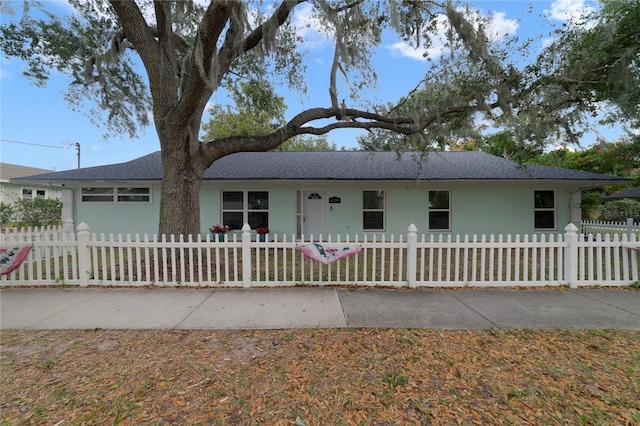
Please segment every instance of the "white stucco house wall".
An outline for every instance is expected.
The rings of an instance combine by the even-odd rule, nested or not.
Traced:
[[[50,170],[6,163],[0,163],[0,202],[11,203],[18,199],[57,198],[62,198],[62,192],[60,188],[50,186],[48,182],[41,181],[29,182],[12,182],[12,179],[53,172]]]

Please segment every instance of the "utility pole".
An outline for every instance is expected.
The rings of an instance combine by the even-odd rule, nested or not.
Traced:
[[[77,150],[77,167],[79,170],[80,166],[81,150],[81,148],[80,143],[75,143],[75,146]]]

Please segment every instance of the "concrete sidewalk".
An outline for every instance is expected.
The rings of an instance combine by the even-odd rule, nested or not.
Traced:
[[[358,328],[419,328],[456,330],[532,328],[541,329],[573,328],[578,329],[621,329],[640,330],[640,291],[621,289],[558,289],[548,290],[474,289],[457,290],[425,289],[406,290],[307,287],[303,288],[211,289],[121,289],[7,288],[0,290],[0,329],[210,329],[219,330],[353,327]]]

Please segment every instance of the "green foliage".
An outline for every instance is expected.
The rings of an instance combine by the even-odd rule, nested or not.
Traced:
[[[306,136],[298,136],[285,142],[274,150],[278,151],[337,151],[336,143],[330,143],[326,135],[316,137]]]
[[[0,50],[10,57],[18,57],[27,64],[22,74],[38,86],[45,87],[52,70],[70,76],[70,83],[64,96],[74,110],[85,112],[93,123],[106,123],[108,130],[117,133],[127,133],[132,137],[136,136],[139,129],[148,125],[152,101],[144,78],[136,71],[138,67],[128,49],[129,45],[118,40],[117,23],[110,6],[104,1],[87,2],[72,0],[71,4],[75,7],[78,13],[62,16],[58,16],[45,9],[38,11],[44,4],[26,2],[22,19],[18,21],[9,21],[0,25]],[[99,108],[86,108],[86,101],[94,102]],[[96,65],[96,69],[88,68],[88,64]],[[105,53],[105,46],[111,46]]]
[[[210,108],[211,119],[203,124],[204,138],[210,140],[232,136],[268,135],[284,124],[285,120],[284,116],[287,106],[284,102],[284,98],[276,94],[270,86],[263,82],[240,83],[236,86],[229,86],[232,100],[235,104],[234,109],[229,106],[224,108],[220,105],[215,105]],[[337,145],[329,143],[326,135],[316,136],[304,136],[300,135],[292,138],[279,145],[275,150],[280,151],[335,151]]]
[[[563,148],[542,154],[530,160],[532,163],[556,167],[621,176],[631,178],[638,178],[640,169],[640,140],[636,139],[628,141],[624,140],[610,143],[601,142],[583,150],[573,151]],[[610,188],[600,188],[583,192],[581,205],[583,218],[591,219],[600,213],[600,202],[599,195],[603,192],[614,192],[621,187],[612,187]],[[617,219],[605,219],[601,220],[619,220]]]
[[[577,151],[571,151],[562,148],[540,155],[533,160],[534,163],[556,167],[566,168],[628,177],[632,177],[640,168],[640,141],[619,141],[617,142],[607,143],[603,142],[597,143],[588,148]]]
[[[424,121],[430,123],[419,132],[407,133],[391,131],[384,129],[373,129],[365,135],[358,137],[358,143],[361,150],[368,151],[426,151],[434,149],[442,149],[452,141],[477,137],[476,115],[479,111],[473,105],[477,103],[478,91],[490,90],[483,74],[470,72],[472,65],[462,58],[457,59],[463,62],[457,64],[447,63],[439,64],[443,69],[437,71],[434,63],[434,71],[430,72],[420,87],[408,96],[400,98],[395,104],[381,107],[389,117],[409,117],[417,123]]]
[[[622,222],[626,221],[627,218],[633,218],[634,221],[640,221],[640,202],[630,199],[623,199],[608,202],[602,205],[599,209],[599,220],[607,221]]]
[[[3,203],[5,202],[0,202],[0,224],[3,225],[7,224],[11,222],[15,214],[15,210],[13,206],[11,204]]]
[[[224,107],[218,104],[211,107],[209,111],[212,119],[203,124],[204,138],[210,140],[233,136],[266,135],[273,132],[284,123],[284,114],[286,110],[286,105],[283,98],[275,93],[272,88],[265,83],[253,81],[241,83],[237,86],[230,87],[231,97],[236,107],[228,106]]]
[[[579,94],[596,101],[610,101],[619,108],[622,113],[636,121],[636,125],[640,125],[640,24],[640,3],[636,0],[601,0],[602,7],[585,21],[565,31],[555,45],[564,60],[563,72],[566,77],[581,82],[577,87]],[[615,120],[616,114],[610,118]]]
[[[19,200],[14,204],[15,212],[15,216],[23,226],[43,226],[56,225],[61,223],[61,214],[63,205],[61,200],[57,199],[35,199],[33,200]]]
[[[518,69],[509,59],[517,51],[526,52],[528,44],[517,45],[510,39],[502,45],[486,43],[468,34],[469,24],[449,14],[450,21],[460,36],[461,42],[468,50],[444,59],[426,75],[421,86],[388,108],[389,116],[407,115],[407,111],[412,111],[417,122],[421,118],[431,123],[422,133],[407,135],[378,129],[358,139],[362,150],[410,150],[441,149],[448,141],[473,138],[479,113],[503,132],[490,136],[498,140],[489,141],[488,152],[519,161],[529,161],[531,157],[540,154],[549,142],[560,140],[578,144],[582,135],[594,127],[593,117],[602,114],[606,123],[627,124],[631,127],[640,127],[640,25],[640,3],[636,0],[604,0],[604,7],[580,24],[567,25],[553,37],[558,41],[545,48],[536,60]],[[603,101],[612,108],[602,108]]]
[[[602,187],[597,189],[582,191],[581,203],[580,208],[581,206],[582,219],[587,220],[593,220],[598,214],[598,210],[601,203],[600,199],[600,195],[602,191]]]
[[[523,144],[518,144],[512,132],[508,131],[502,131],[492,134],[478,137],[476,144],[481,150],[490,154],[502,157],[519,162],[527,162],[531,161],[542,154],[542,148]]]
[[[407,385],[409,383],[407,376],[397,371],[386,372],[383,378],[383,380],[394,388],[397,387],[402,387]]]
[[[56,365],[56,361],[55,360],[51,358],[48,358],[40,364],[40,368],[43,369],[47,370],[51,369]]]

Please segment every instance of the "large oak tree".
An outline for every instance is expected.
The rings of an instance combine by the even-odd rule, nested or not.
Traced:
[[[552,112],[576,105],[571,82],[564,78],[546,80],[530,70],[514,67],[508,57],[516,48],[486,35],[486,21],[477,14],[450,1],[316,0],[284,0],[266,5],[261,1],[213,0],[205,5],[192,1],[110,0],[69,0],[76,12],[63,16],[44,10],[25,10],[20,20],[0,25],[0,47],[5,54],[26,60],[25,76],[43,85],[52,69],[72,76],[67,98],[74,107],[85,108],[85,102],[94,102],[92,119],[100,119],[103,110],[110,131],[134,134],[152,119],[161,146],[163,171],[159,233],[196,234],[200,231],[200,192],[203,172],[221,157],[240,151],[267,151],[298,135],[324,135],[333,130],[355,128],[376,131],[384,130],[413,137],[422,148],[432,141],[456,132],[463,134],[473,128],[479,113],[514,131],[521,141],[544,138],[538,120],[558,127],[561,122]],[[303,47],[292,23],[292,16],[304,7],[333,40],[335,48],[332,66],[324,81],[327,103],[302,110],[277,128],[250,134],[237,134],[204,141],[200,136],[203,115],[212,95],[224,88],[264,82],[304,91]],[[446,54],[425,66],[425,77],[414,86],[423,96],[409,94],[398,103],[374,106],[354,100],[358,93],[365,93],[376,78],[370,60],[385,31],[393,31],[416,48],[425,49],[440,42]],[[550,94],[566,104],[549,105],[543,102]],[[341,77],[353,90],[342,93]]]

